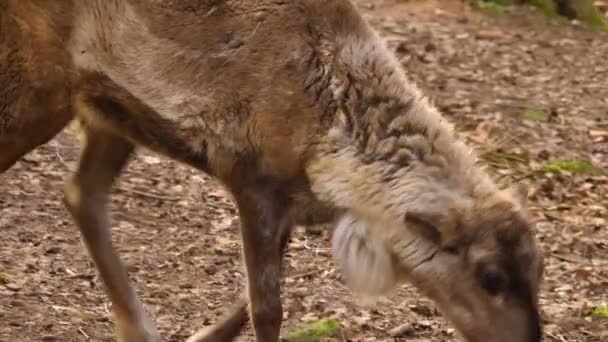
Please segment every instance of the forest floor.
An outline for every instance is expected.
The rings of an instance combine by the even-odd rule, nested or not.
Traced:
[[[410,2],[380,1],[359,1],[362,11],[396,53],[409,74],[455,124],[469,142],[477,146],[498,177],[524,182],[530,186],[530,204],[547,262],[541,298],[547,341],[590,342],[608,341],[608,320],[592,311],[608,301],[608,36],[559,20],[549,20],[529,10],[519,9],[512,13],[490,14],[473,10],[456,0],[430,0]],[[238,229],[239,221],[231,198],[218,183],[201,173],[144,150],[131,163],[114,191],[112,206],[114,240],[139,293],[166,341],[182,341],[201,326],[213,323],[242,292],[244,283]],[[61,202],[63,184],[76,164],[80,146],[68,129],[51,142],[33,151],[0,179],[0,341],[113,341],[113,329],[109,312],[109,302],[77,232]],[[330,255],[330,231],[313,232],[301,227],[295,230],[288,250],[283,289],[284,317],[283,332],[324,317],[333,317],[344,326],[337,341],[456,341],[453,328],[443,319],[432,304],[409,285],[374,304],[362,304],[343,284]],[[253,341],[249,325],[241,341]],[[400,336],[391,336],[389,330],[402,325]]]

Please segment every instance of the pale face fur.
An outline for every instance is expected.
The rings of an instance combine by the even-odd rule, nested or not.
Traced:
[[[369,296],[383,295],[406,281],[412,283],[424,294],[435,300],[441,310],[456,326],[468,341],[538,341],[540,334],[539,319],[537,311],[537,293],[542,271],[542,259],[535,250],[534,241],[522,212],[513,207],[513,203],[499,201],[485,204],[469,213],[453,213],[462,217],[429,217],[430,221],[418,218],[399,223],[377,226],[367,219],[348,213],[340,219],[333,238],[333,253],[350,286],[358,293]],[[455,241],[441,241],[443,228],[463,231]]]
[[[412,180],[405,176],[389,187],[383,182],[375,183],[375,175],[369,166],[359,165],[360,185],[367,184],[368,192],[349,193],[348,189],[355,185],[337,177],[331,182],[326,182],[349,208],[339,220],[333,236],[333,254],[350,287],[358,293],[368,296],[379,296],[408,281],[437,303],[439,307],[468,341],[540,341],[541,330],[538,313],[537,295],[542,271],[542,258],[536,249],[536,242],[526,216],[524,197],[513,190],[495,190],[479,198],[464,195],[460,198],[453,193],[436,188],[436,193],[422,193],[409,199],[407,184]],[[339,163],[339,169],[348,170],[350,166]],[[325,175],[332,166],[326,164]]]

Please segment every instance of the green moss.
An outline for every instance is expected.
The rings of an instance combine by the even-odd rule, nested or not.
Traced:
[[[534,108],[526,108],[522,109],[521,114],[524,118],[533,120],[542,121],[546,121],[549,117],[550,113],[547,111],[542,109]]]
[[[337,335],[340,330],[341,326],[339,322],[334,319],[330,318],[324,318],[305,327],[296,330],[290,334],[288,340],[292,342],[319,342],[322,338],[333,337]]]
[[[565,160],[561,161],[552,161],[547,163],[544,168],[547,172],[558,173],[567,172],[579,174],[593,174],[595,175],[602,174],[602,169],[594,166],[590,163],[586,161],[574,160]]]
[[[524,2],[538,9],[545,14],[555,17],[565,17],[569,19],[577,19],[604,32],[608,32],[608,22],[594,4],[594,0],[566,0],[563,4],[558,6],[557,0],[525,0]],[[512,10],[512,5],[517,2],[513,0],[468,0],[472,5],[486,12],[493,13],[504,13]]]
[[[487,13],[498,14],[508,12],[512,10],[512,7],[507,0],[473,0],[473,6]]]
[[[608,22],[603,15],[595,6],[592,0],[570,0],[565,2],[565,6],[559,7],[556,4],[555,0],[526,0],[529,4],[537,8],[544,13],[553,16],[563,16],[569,19],[577,19],[604,32],[608,32]]]
[[[544,13],[550,15],[557,15],[557,8],[553,0],[529,0],[530,4],[535,7],[542,11]]]
[[[11,278],[8,274],[4,272],[0,272],[0,284],[5,284],[9,283]]]
[[[601,306],[594,307],[592,310],[592,316],[598,317],[599,318],[608,318],[608,306],[606,305],[599,305]]]
[[[608,32],[608,21],[604,18],[602,14],[594,5],[592,0],[577,0],[575,1],[571,1],[569,2],[573,9],[576,13],[579,20],[605,32]]]

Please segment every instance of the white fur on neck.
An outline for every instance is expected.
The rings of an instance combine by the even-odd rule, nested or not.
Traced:
[[[398,273],[391,254],[384,242],[376,236],[370,233],[367,223],[351,214],[347,213],[339,219],[337,226],[333,233],[332,244],[332,252],[335,260],[339,266],[350,288],[361,295],[375,297],[385,294],[395,287],[398,282]]]

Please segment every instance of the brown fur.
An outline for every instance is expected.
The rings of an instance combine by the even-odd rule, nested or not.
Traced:
[[[396,61],[348,0],[243,1],[145,0],[105,0],[48,2],[32,0],[10,0],[0,5],[1,35],[0,151],[0,168],[7,169],[22,155],[50,138],[76,114],[85,127],[86,141],[79,168],[66,188],[65,200],[100,272],[114,306],[120,341],[159,341],[158,333],[145,315],[111,243],[106,210],[109,188],[139,144],[218,177],[234,194],[242,221],[243,253],[247,270],[250,313],[258,341],[278,341],[282,313],[279,284],[282,250],[293,224],[312,218],[340,216],[333,243],[335,258],[355,290],[372,295],[379,295],[408,280],[438,304],[469,341],[540,341],[537,294],[542,264],[526,214],[525,202],[517,192],[498,189],[470,149],[457,139],[451,127],[405,75]],[[189,341],[232,340],[245,316],[240,305],[218,327],[192,337]]]
[[[69,107],[71,89],[70,84],[72,68],[70,61],[69,52],[65,49],[71,26],[69,1],[62,5],[56,2],[4,1],[0,5],[0,66],[0,127],[0,172],[7,170],[22,156],[37,146],[46,142],[58,133],[73,116]]]

